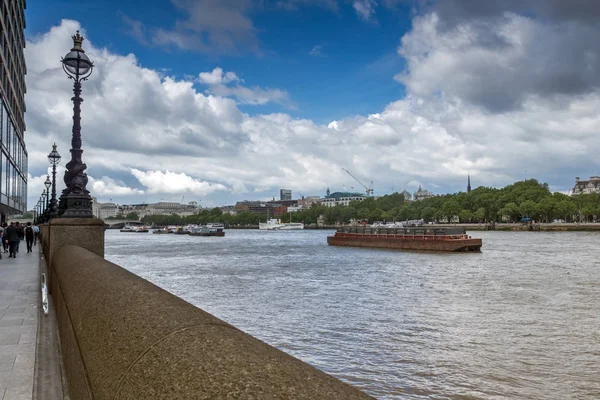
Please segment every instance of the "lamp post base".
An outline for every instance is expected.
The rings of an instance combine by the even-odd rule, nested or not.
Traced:
[[[82,195],[70,194],[61,196],[59,206],[60,218],[93,218],[92,199],[89,195],[81,194]]]

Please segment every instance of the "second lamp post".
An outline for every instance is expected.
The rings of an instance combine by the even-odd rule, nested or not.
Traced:
[[[52,166],[52,189],[50,205],[50,211],[49,215],[51,219],[52,218],[58,216],[58,202],[56,196],[56,168],[59,163],[61,159],[60,154],[56,151],[57,146],[55,142],[52,147],[52,150],[48,156],[48,160]]]
[[[44,184],[46,188],[46,197],[45,208],[44,217],[45,221],[43,222],[48,222],[50,218],[50,209],[49,204],[50,206],[50,187],[52,183],[48,174],[47,178]]]

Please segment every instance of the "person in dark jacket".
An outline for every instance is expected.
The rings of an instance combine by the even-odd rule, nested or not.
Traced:
[[[25,236],[27,248],[27,253],[28,253],[32,252],[32,248],[34,240],[34,231],[32,225],[31,227],[31,222],[27,222],[27,226],[25,228]]]
[[[19,234],[16,226],[14,220],[5,230],[4,241],[8,243],[9,249],[9,257],[16,258],[16,247],[19,242]]]
[[[8,245],[6,241],[4,240],[2,241],[4,252],[5,253],[9,252],[8,251]],[[4,223],[3,221],[2,226],[5,231],[6,229],[8,226],[8,225],[5,221]],[[5,236],[4,234],[3,236]]]
[[[24,227],[20,222],[16,222],[16,226],[18,234],[19,240],[16,245],[16,252],[20,251],[19,250],[19,246],[21,241],[24,240],[25,236]]]

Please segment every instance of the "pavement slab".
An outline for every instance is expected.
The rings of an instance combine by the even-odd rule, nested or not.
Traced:
[[[35,246],[33,253],[27,253],[22,245],[16,258],[10,258],[4,255],[0,262],[0,399],[7,400],[32,399],[34,380],[37,330],[40,302],[39,275],[40,250]]]

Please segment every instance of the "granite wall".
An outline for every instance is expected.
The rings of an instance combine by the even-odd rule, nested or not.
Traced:
[[[251,336],[82,247],[68,245],[57,250],[52,259],[53,279],[51,283],[57,315],[65,367],[71,398],[78,399],[349,399],[370,398],[366,394]]]

